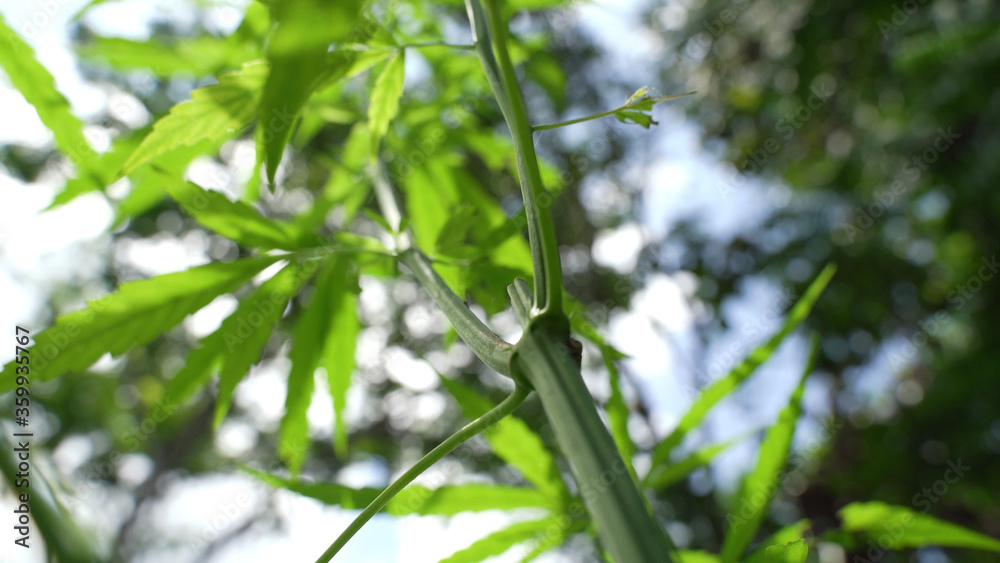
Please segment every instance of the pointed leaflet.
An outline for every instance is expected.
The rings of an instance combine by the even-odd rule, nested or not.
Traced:
[[[655,472],[646,477],[645,482],[647,486],[655,490],[662,490],[683,479],[696,470],[707,465],[720,453],[749,435],[745,434],[723,442],[702,447],[685,458],[676,462],[658,466]]]
[[[525,507],[558,509],[558,503],[534,488],[512,486],[484,483],[470,483],[459,485],[447,485],[434,489],[413,485],[408,486],[389,503],[387,511],[396,515],[414,514],[427,515],[444,515],[448,516],[467,511],[479,511],[495,509],[508,510]]]
[[[337,348],[336,358],[330,362],[335,370],[347,365],[346,375],[339,372],[333,377],[339,385],[334,402],[343,402],[347,386],[340,383],[342,378],[348,381],[353,367],[354,345],[357,334],[357,313],[353,298],[358,286],[349,270],[351,262],[341,257],[333,257],[321,268],[311,301],[303,306],[295,327],[291,350],[289,354],[291,362],[284,416],[279,430],[278,449],[280,456],[288,465],[293,475],[297,474],[304,460],[309,443],[307,413],[313,394],[315,373],[330,341],[350,340],[349,346],[342,342],[331,343]],[[338,428],[342,431],[342,418],[343,404],[339,404]],[[350,363],[344,362],[341,356],[344,351],[350,352]],[[341,328],[347,329],[346,333],[340,333]]]
[[[785,465],[798,419],[802,411],[801,399],[804,392],[806,379],[814,367],[818,350],[819,338],[814,334],[811,344],[810,354],[801,379],[788,404],[780,413],[777,421],[768,431],[761,445],[758,462],[755,468],[744,480],[733,511],[727,519],[729,525],[721,552],[723,561],[728,563],[740,560],[750,543],[754,538],[773,497],[782,481],[781,472]]]
[[[524,421],[514,416],[508,416],[482,435],[490,444],[496,455],[521,472],[525,479],[536,486],[540,491],[554,499],[563,499],[569,496],[553,457],[539,438]],[[473,420],[483,415],[493,407],[491,403],[471,389],[455,381],[442,378],[443,384],[459,404],[466,418]]]
[[[199,310],[219,295],[233,291],[280,257],[265,257],[210,264],[175,273],[123,284],[117,292],[88,303],[84,309],[65,314],[57,318],[54,326],[38,334],[31,349],[33,371],[40,379],[52,379],[68,372],[85,370],[106,353],[117,356],[135,346],[146,344],[182,321],[186,316]],[[0,393],[13,388],[15,364],[11,361],[0,375]]]
[[[957,525],[942,521],[906,507],[889,505],[881,502],[855,502],[844,507],[837,514],[843,520],[842,529],[849,532],[862,532],[877,540],[879,546],[887,545],[888,549],[903,549],[930,546],[951,547],[982,550],[1000,553],[1000,540],[973,531]]]
[[[59,151],[73,162],[82,175],[86,172],[88,177],[91,165],[97,159],[97,155],[90,146],[83,135],[83,123],[71,113],[69,104],[60,92],[56,89],[54,79],[47,69],[36,60],[33,51],[6,23],[0,15],[0,63],[14,86],[35,109],[42,123],[52,131]]]
[[[335,205],[342,205],[345,216],[344,220],[346,226],[366,201],[371,190],[371,184],[364,169],[369,162],[369,139],[366,123],[360,122],[353,125],[349,134],[342,145],[338,158],[331,163],[331,171],[325,185],[314,201],[312,206],[291,220],[302,232],[313,232],[324,222],[330,211]]]
[[[249,312],[248,308],[252,303],[251,299],[245,299],[240,302],[238,309],[223,322],[219,329],[203,339],[199,347],[190,351],[186,357],[184,365],[168,382],[164,394],[164,403],[174,407],[182,404],[201,387],[205,384],[225,357],[225,334],[233,333],[236,319],[242,319]]]
[[[291,262],[259,287],[250,298],[253,308],[249,307],[245,318],[238,318],[233,331],[224,333],[223,340],[226,346],[226,356],[220,372],[219,392],[216,402],[214,425],[217,428],[227,413],[236,387],[248,373],[251,366],[258,361],[275,325],[281,318],[289,301],[317,270],[317,260]]]
[[[635,123],[647,129],[652,125],[657,125],[658,123],[652,120],[652,116],[646,112],[650,112],[655,104],[693,94],[693,92],[670,96],[650,96],[650,89],[646,87],[642,87],[632,94],[623,106],[614,111],[615,116],[621,123]]]
[[[614,348],[606,344],[600,346],[603,361],[608,371],[609,382],[611,393],[605,407],[612,436],[618,449],[632,476],[636,480],[636,475],[632,460],[636,451],[636,447],[628,431],[628,424],[629,410],[621,390],[619,372],[615,363],[615,358],[618,353]]]
[[[334,410],[334,451],[341,459],[346,459],[348,434],[345,417],[348,390],[355,365],[355,350],[360,329],[360,323],[358,315],[358,296],[359,290],[356,274],[348,273],[345,279],[336,280],[333,288],[337,290],[331,297],[333,312],[327,332],[320,364],[325,369]]]
[[[289,224],[283,221],[265,218],[255,209],[244,202],[232,201],[221,192],[206,190],[191,182],[185,181],[176,175],[162,170],[157,170],[160,179],[170,197],[182,206],[186,212],[206,228],[246,246],[270,249],[278,248],[289,250],[295,250],[300,248],[294,228]]]
[[[271,327],[263,325],[264,315],[273,315],[276,309],[284,312],[285,304],[275,302],[276,296],[280,302],[281,297],[273,292],[273,284],[264,283],[249,296],[241,300],[235,311],[224,320],[216,331],[202,339],[200,346],[189,353],[183,366],[166,385],[165,402],[173,406],[183,403],[209,379],[216,368],[233,353],[235,349],[242,346],[248,335],[257,330],[270,332]]]
[[[268,46],[267,59],[271,69],[261,94],[256,135],[258,164],[262,161],[266,163],[268,181],[272,183],[285,146],[290,138],[296,116],[313,92],[328,76],[328,48],[331,43],[348,38],[354,28],[363,2],[359,0],[300,0],[292,2],[280,2],[274,5],[272,13],[277,25]],[[340,75],[346,74],[353,59],[343,58]]]
[[[151,132],[123,165],[120,175],[124,176],[142,164],[165,152],[181,146],[189,146],[201,141],[222,139],[247,126],[255,116],[262,86],[267,75],[268,66],[259,60],[243,65],[239,71],[224,73],[219,76],[219,83],[194,90],[190,99],[173,106],[168,114],[155,123]]]
[[[836,267],[830,263],[824,268],[789,312],[782,328],[765,343],[757,347],[739,364],[724,377],[712,383],[702,390],[672,433],[653,449],[653,468],[668,461],[671,451],[682,442],[687,433],[701,423],[708,411],[747,378],[762,364],[767,361],[788,335],[792,333],[807,316],[836,271]]]
[[[774,546],[783,546],[787,544],[803,538],[806,533],[811,527],[811,523],[809,519],[804,519],[789,525],[785,526],[776,532],[769,538],[765,540],[752,552],[745,557],[743,563],[764,563],[766,555],[767,548]]]
[[[127,195],[119,201],[114,224],[116,228],[129,219],[137,217],[162,201],[167,195],[162,177],[162,170],[180,179],[192,160],[198,156],[218,151],[219,142],[204,141],[191,146],[177,148],[154,158],[147,166],[141,167],[130,174],[131,189]],[[119,163],[112,174],[116,174],[121,167]]]
[[[332,483],[309,483],[301,481],[287,479],[247,467],[243,467],[244,471],[271,487],[288,490],[304,496],[318,500],[328,505],[339,506],[346,509],[362,509],[372,502],[380,493],[380,489],[369,487],[358,489]]]
[[[433,489],[417,485],[410,485],[392,499],[385,511],[396,516],[409,514],[450,516],[461,512],[499,509],[504,510],[527,507],[553,508],[551,500],[534,489],[483,483],[470,483],[462,485],[448,485]],[[345,508],[362,508],[368,505],[382,490],[370,487],[356,489],[333,483],[309,483],[287,479],[250,469],[244,470],[272,487],[286,489],[331,505],[341,506]]]
[[[403,92],[405,57],[405,50],[399,50],[388,62],[376,81],[372,91],[368,114],[369,129],[371,136],[371,151],[373,158],[377,155],[380,143],[388,130],[389,124],[398,112],[400,98]]]
[[[764,557],[766,563],[805,563],[808,555],[808,546],[804,540],[800,539],[783,545],[773,545],[766,548]]]
[[[212,76],[221,71],[238,67],[243,63],[261,56],[260,47],[251,42],[234,41],[234,36],[224,37],[203,36],[176,40],[168,43],[153,39],[146,41],[134,41],[120,38],[96,36],[90,42],[77,50],[80,56],[93,62],[109,64],[113,69],[128,71],[139,69],[147,70],[159,77],[169,78],[179,73],[191,75],[195,77]]]
[[[545,534],[538,537],[531,551],[521,559],[520,563],[529,563],[544,553],[557,548],[564,544],[570,537],[577,533],[585,531],[591,522],[585,518],[573,519],[569,525],[565,525],[565,521],[561,522],[558,528],[551,527],[547,529]],[[559,517],[565,519],[565,515]]]
[[[482,561],[489,557],[499,555],[516,545],[533,539],[542,541],[550,530],[559,531],[565,523],[563,517],[553,516],[543,519],[516,523],[509,527],[489,535],[475,542],[468,547],[444,559],[439,563],[472,563]]]

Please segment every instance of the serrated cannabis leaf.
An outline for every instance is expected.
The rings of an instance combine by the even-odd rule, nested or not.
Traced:
[[[205,36],[178,40],[168,43],[156,40],[138,41],[112,37],[93,37],[90,42],[76,51],[83,58],[106,63],[115,69],[126,70],[144,69],[159,77],[169,78],[178,73],[184,73],[198,77],[211,76],[227,69],[236,68],[246,62],[261,57],[260,47],[252,42],[236,41],[235,35],[224,38]]]
[[[682,480],[696,470],[707,465],[719,454],[734,444],[746,438],[750,434],[745,434],[722,442],[702,447],[688,456],[678,461],[663,465],[657,466],[656,470],[645,479],[646,485],[655,490],[662,490]]]
[[[33,371],[38,379],[51,379],[69,372],[85,370],[107,352],[116,357],[133,347],[145,344],[174,327],[186,317],[202,308],[219,295],[233,291],[280,257],[263,257],[224,263],[215,263],[144,280],[125,283],[114,293],[88,303],[84,309],[65,314],[57,318],[54,326],[38,334],[31,348]],[[0,393],[13,388],[15,362],[10,362],[5,368],[0,381]]]
[[[666,101],[693,94],[695,92],[691,92],[669,96],[651,96],[649,87],[642,87],[635,92],[627,99],[625,104],[614,111],[615,117],[623,123],[636,123],[647,129],[652,125],[658,125],[647,112],[651,111],[656,104]]]
[[[555,509],[559,507],[551,498],[532,488],[482,483],[471,483],[459,485],[447,485],[434,489],[416,485],[409,485],[388,504],[387,511],[395,515],[417,514],[424,515],[443,515],[448,516],[469,511],[498,510],[510,510],[520,508],[538,508]]]
[[[842,529],[849,532],[864,533],[876,540],[879,546],[885,545],[889,549],[904,549],[930,546],[951,547],[982,550],[1000,553],[1000,540],[901,506],[895,506],[879,502],[855,502],[844,507],[837,514],[843,520]]]
[[[487,483],[471,483],[459,485],[447,485],[434,489],[411,484],[394,497],[385,508],[385,512],[398,516],[413,514],[451,516],[462,512],[492,510],[509,510],[519,508],[555,508],[550,499],[534,489]],[[356,489],[333,483],[312,483],[284,478],[248,468],[243,468],[246,472],[272,487],[285,489],[320,501],[329,505],[336,505],[345,508],[362,508],[375,499],[382,489],[369,487]]]
[[[629,410],[621,390],[621,380],[619,372],[615,363],[618,352],[612,346],[604,344],[600,346],[602,359],[608,372],[609,384],[611,392],[605,408],[608,418],[609,426],[616,445],[633,478],[636,479],[636,475],[632,460],[636,451],[636,447],[628,431]]]
[[[245,128],[255,117],[262,87],[267,76],[269,68],[263,61],[253,61],[243,65],[240,70],[221,74],[218,83],[192,91],[191,99],[173,106],[168,114],[154,123],[152,131],[126,161],[119,174],[123,176],[159,155],[180,146],[189,146],[204,140],[219,140]]]
[[[766,342],[756,348],[724,377],[715,381],[702,390],[671,434],[654,448],[652,464],[653,468],[667,462],[673,449],[681,443],[688,432],[698,426],[712,407],[724,398],[752,374],[761,365],[769,359],[789,334],[793,332],[807,316],[836,271],[836,267],[831,264],[825,267],[810,285],[796,304],[791,308],[781,329]]]
[[[203,226],[221,235],[247,246],[269,249],[295,250],[301,248],[295,228],[283,221],[265,218],[255,209],[242,201],[231,201],[224,193],[204,189],[194,183],[183,180],[176,175],[162,170],[156,170],[160,181],[172,199],[181,205],[185,211]]]
[[[276,5],[273,12],[277,25],[268,46],[267,55],[270,70],[261,95],[256,131],[257,161],[265,163],[268,181],[272,184],[285,147],[291,137],[294,123],[302,108],[313,93],[321,84],[338,79],[347,74],[354,61],[352,56],[332,58],[328,55],[328,47],[332,42],[346,39],[352,31],[363,3],[358,0],[342,0],[335,2],[320,0],[301,0],[294,2],[283,2]]]
[[[309,442],[307,410],[312,401],[316,369],[321,365],[328,370],[328,377],[337,387],[331,390],[337,412],[337,430],[343,432],[343,412],[346,400],[346,393],[354,363],[354,347],[359,329],[355,298],[358,287],[347,261],[335,256],[326,262],[318,275],[311,301],[303,306],[302,312],[296,324],[289,356],[291,361],[285,411],[279,430],[278,451],[293,475],[297,474],[304,460]],[[336,373],[330,374],[330,368]]]
[[[326,337],[319,363],[326,371],[328,385],[334,410],[334,426],[333,433],[334,451],[341,459],[346,459],[348,454],[348,432],[345,414],[347,407],[347,396],[355,366],[355,351],[361,327],[358,312],[358,295],[360,291],[355,273],[348,271],[342,277],[330,283],[330,307],[332,312],[326,332]]]
[[[224,335],[227,352],[221,368],[213,422],[215,428],[218,428],[229,409],[235,389],[247,375],[251,366],[258,361],[275,325],[281,318],[289,301],[315,273],[318,267],[317,260],[303,260],[290,263],[261,285],[250,298],[253,308],[248,313],[242,324],[237,324],[235,332]]]
[[[764,557],[765,563],[805,563],[808,556],[808,546],[804,540],[800,539],[783,545],[774,545],[766,547]]]
[[[786,463],[796,425],[802,411],[801,400],[804,393],[806,380],[814,368],[819,346],[819,336],[814,334],[808,359],[801,378],[787,405],[781,412],[775,424],[770,427],[761,445],[757,465],[744,480],[732,510],[727,519],[728,526],[721,551],[722,560],[726,563],[738,562],[755,536],[773,497],[781,485],[781,473]]]
[[[236,310],[223,321],[217,330],[203,339],[200,346],[190,352],[184,365],[167,384],[165,395],[167,403],[173,405],[181,404],[205,384],[216,368],[229,360],[230,356],[242,354],[237,348],[246,348],[246,343],[255,332],[265,332],[269,335],[273,327],[273,323],[266,325],[265,321],[283,312],[287,301],[282,293],[277,293],[273,290],[280,279],[269,284],[265,282],[250,295],[240,301]],[[256,361],[251,350],[248,366]]]
[[[482,561],[489,557],[502,554],[515,545],[534,539],[539,539],[546,530],[554,526],[558,529],[563,523],[563,518],[555,516],[542,519],[516,523],[507,528],[491,534],[475,542],[468,547],[457,552],[439,563],[473,563]]]
[[[811,523],[809,519],[804,519],[779,529],[769,538],[765,540],[752,552],[743,559],[744,563],[764,563],[766,555],[767,548],[773,546],[783,546],[801,539],[811,527]]]
[[[368,113],[369,130],[371,137],[371,152],[373,159],[377,156],[380,143],[388,130],[389,124],[398,112],[400,98],[403,92],[404,80],[405,50],[399,50],[388,62],[376,81],[372,93]]]
[[[0,15],[0,64],[12,83],[35,109],[42,123],[53,133],[56,145],[61,153],[69,158],[77,168],[82,180],[86,181],[96,189],[102,187],[99,179],[90,174],[90,168],[98,157],[83,135],[83,124],[71,111],[69,103],[56,88],[54,79],[47,69],[36,60],[33,49],[18,36],[6,23]]]
[[[296,54],[321,49],[325,51],[334,42],[349,41],[361,31],[356,28],[362,6],[366,3],[361,0],[341,0],[334,2],[326,0],[299,0],[294,2],[284,1],[270,3],[273,20],[278,24],[268,46],[269,52],[281,57],[292,56]]]
[[[325,504],[339,506],[348,509],[358,509],[363,508],[372,502],[381,491],[376,488],[367,488],[357,489],[333,483],[311,483],[286,479],[247,467],[242,467],[245,472],[274,488],[289,490],[298,494],[318,500]]]

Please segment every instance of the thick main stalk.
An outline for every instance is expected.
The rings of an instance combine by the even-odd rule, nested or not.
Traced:
[[[670,561],[671,542],[649,513],[614,442],[601,419],[568,347],[569,327],[565,318],[546,315],[532,320],[518,344],[511,359],[511,372],[516,381],[522,378],[531,384],[538,395],[561,449],[569,461],[583,500],[596,523],[599,537],[618,563],[648,563]]]

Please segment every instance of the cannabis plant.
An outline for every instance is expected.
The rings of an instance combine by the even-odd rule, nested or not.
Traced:
[[[835,272],[833,265],[824,268],[789,311],[781,329],[728,372],[699,390],[675,428],[648,451],[640,451],[628,431],[629,407],[621,391],[616,362],[624,356],[602,338],[586,307],[564,290],[558,235],[551,214],[566,181],[536,154],[537,132],[613,116],[617,127],[653,127],[653,106],[668,99],[641,85],[621,106],[595,115],[554,123],[535,123],[527,110],[518,66],[546,54],[508,29],[512,14],[558,2],[466,0],[464,7],[426,3],[372,5],[359,0],[272,0],[252,3],[233,34],[182,39],[171,45],[94,37],[85,42],[80,54],[92,64],[167,80],[175,70],[218,77],[178,104],[157,109],[163,98],[148,97],[156,122],[138,131],[120,131],[109,151],[98,154],[83,135],[83,127],[25,41],[8,25],[0,22],[0,64],[51,131],[70,178],[53,205],[127,181],[128,194],[117,199],[116,225],[124,225],[167,200],[199,225],[236,245],[236,255],[179,272],[123,283],[114,292],[58,317],[50,328],[17,335],[24,345],[0,377],[0,391],[28,409],[31,382],[74,377],[106,355],[119,356],[152,343],[221,295],[240,295],[238,307],[190,351],[178,369],[163,376],[160,401],[165,417],[185,413],[191,403],[210,395],[215,427],[227,418],[237,389],[281,326],[289,326],[287,397],[277,436],[278,468],[234,467],[270,485],[347,508],[364,508],[345,530],[329,530],[329,548],[315,559],[330,562],[375,513],[449,515],[464,511],[534,508],[545,514],[482,538],[447,559],[450,563],[480,561],[523,542],[531,548],[525,562],[580,535],[591,536],[604,559],[624,563],[672,561],[806,561],[817,540],[806,520],[763,535],[769,504],[782,483],[818,338],[787,405],[761,439],[758,460],[728,507],[720,553],[677,548],[667,533],[668,512],[648,495],[675,486],[731,444],[712,444],[691,452],[681,447],[714,406],[750,377],[803,322]],[[333,451],[341,461],[349,457],[351,436],[344,416],[359,336],[359,278],[415,279],[482,363],[509,380],[507,397],[495,405],[462,380],[441,379],[469,421],[381,490],[359,489],[303,478],[303,468],[314,447],[306,420],[318,372],[326,375],[334,408]],[[866,549],[863,537],[873,537],[879,549],[907,549],[933,544],[1000,551],[999,542],[902,507],[858,502],[841,510],[842,529],[827,532],[823,540]],[[23,498],[52,555],[62,562],[115,558],[65,516],[57,486],[49,496],[24,489],[16,460],[4,451],[1,465],[9,486]],[[521,485],[449,483],[433,490],[411,482],[466,440],[480,434],[523,480]],[[247,138],[255,147],[252,170],[237,200],[224,193],[230,179],[205,187],[185,178],[193,159],[232,151],[232,140]],[[466,169],[472,154],[494,176],[516,176],[521,205],[511,212]],[[605,405],[595,402],[581,376],[582,340],[602,355],[612,393]],[[517,342],[505,342],[475,311],[495,313],[509,306],[523,329]],[[404,89],[408,59],[416,51],[431,70],[433,83],[417,93]],[[544,436],[515,416],[519,405],[536,395],[552,435]],[[285,209],[261,204],[297,181],[311,194],[306,205]],[[438,19],[447,17],[468,25],[468,44],[445,43]],[[297,154],[309,154],[307,177],[326,177],[321,183],[296,180]],[[507,128],[497,132],[482,117],[498,109]],[[539,82],[564,88],[560,73]],[[648,455],[648,468],[637,473],[633,461]]]

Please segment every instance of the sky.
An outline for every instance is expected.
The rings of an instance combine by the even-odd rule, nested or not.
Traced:
[[[660,127],[622,133],[643,136],[648,148],[630,167],[642,206],[633,221],[600,232],[590,253],[577,257],[583,263],[611,269],[635,282],[629,309],[612,311],[604,330],[610,341],[631,357],[623,363],[640,388],[626,390],[647,400],[654,428],[646,428],[637,417],[629,426],[639,443],[664,436],[676,423],[699,385],[690,368],[707,360],[709,377],[721,375],[780,326],[790,290],[762,277],[752,277],[717,311],[732,329],[703,344],[695,329],[710,313],[693,298],[698,279],[688,272],[639,271],[639,254],[644,245],[665,240],[681,220],[693,220],[710,237],[721,242],[756,228],[777,208],[790,204],[790,191],[782,185],[750,176],[735,190],[726,188],[733,169],[703,143],[700,126],[684,116],[682,105],[663,104],[654,111]],[[99,281],[109,260],[124,261],[150,276],[210,262],[203,240],[182,240],[169,236],[114,246],[109,232],[115,209],[108,195],[92,192],[50,212],[45,210],[66,179],[53,169],[27,184],[0,170],[0,293],[6,297],[0,316],[0,330],[12,333],[16,324],[36,326],[47,314],[44,296],[59,283],[80,283],[88,300],[111,290]],[[164,542],[173,537],[182,544],[139,559],[144,562],[190,560],[194,551],[184,538],[210,538],[238,527],[269,501],[266,489],[255,480],[237,475],[210,474],[178,479],[143,518],[159,524]],[[67,0],[32,2],[0,0],[0,15],[31,44],[80,119],[92,120],[129,96],[82,79],[67,37],[68,23],[87,2]],[[436,561],[512,521],[509,514],[489,511],[450,518],[377,516],[344,550],[345,561]],[[216,552],[211,561],[271,560],[321,552],[355,514],[280,491],[273,507],[286,526],[243,535]],[[740,392],[730,396],[687,443],[688,447],[732,438],[769,425],[787,400],[805,361],[805,341],[794,337]],[[640,32],[638,18],[643,1],[574,3],[568,15],[586,29],[605,53],[609,70],[644,85],[643,66],[658,64],[665,46],[659,38]],[[273,427],[282,412],[287,359],[278,358],[258,366],[237,393],[236,402],[251,413],[250,420],[227,420],[214,439],[220,451],[235,457],[255,446],[261,428]],[[443,395],[435,392],[435,369],[466,365],[472,357],[461,345],[449,357],[417,358],[402,348],[385,353],[385,335],[371,329],[363,332],[358,354],[359,366],[386,358],[389,376],[423,395],[416,418],[432,420],[444,410]],[[79,435],[53,446],[53,471],[85,491],[71,507],[80,517],[98,527],[114,526],[130,506],[124,493],[96,486],[79,470],[104,447],[98,437]],[[110,1],[85,12],[84,22],[102,35],[141,40],[149,36],[149,22],[157,18],[192,23],[195,15],[183,3],[132,1]],[[0,79],[0,142],[44,149],[53,139],[33,110],[5,79]],[[710,482],[731,491],[756,454],[755,439],[738,443],[690,481],[693,488]],[[804,404],[809,417],[796,436],[800,448],[823,433],[822,421],[830,412],[830,377],[811,377]],[[581,192],[595,213],[622,202],[618,178],[588,177]],[[233,297],[221,297],[183,324],[194,338],[209,333],[236,306]],[[360,298],[367,315],[378,316],[414,289],[391,289],[367,279]],[[609,125],[594,122],[542,135],[537,143],[561,142],[588,149]],[[338,478],[346,485],[383,486],[392,476],[384,463],[366,462],[350,465]],[[120,480],[139,482],[152,470],[149,459],[134,453],[118,470]],[[210,8],[209,22],[222,32],[236,28],[241,12],[236,5]],[[308,416],[314,436],[329,435],[331,412],[316,400]],[[883,392],[885,367],[876,363],[857,375],[871,394]],[[515,339],[519,329],[509,312],[490,320],[502,335]],[[444,461],[425,477],[431,483],[464,477]],[[91,125],[86,135],[99,151],[109,146],[108,132]],[[352,390],[349,420],[364,417],[362,391]],[[608,393],[597,368],[584,373],[596,396]],[[675,23],[687,14],[680,2],[663,15]],[[492,562],[517,561],[524,551],[515,549]],[[107,190],[118,198],[128,191],[127,180]],[[210,173],[201,162],[189,172],[189,177]],[[97,368],[113,370],[116,361],[104,358]],[[43,561],[38,549],[19,561]],[[568,560],[552,554],[537,560],[545,563]],[[681,523],[671,533],[688,536]],[[408,81],[420,69],[407,68]],[[621,103],[608,97],[608,108]]]

